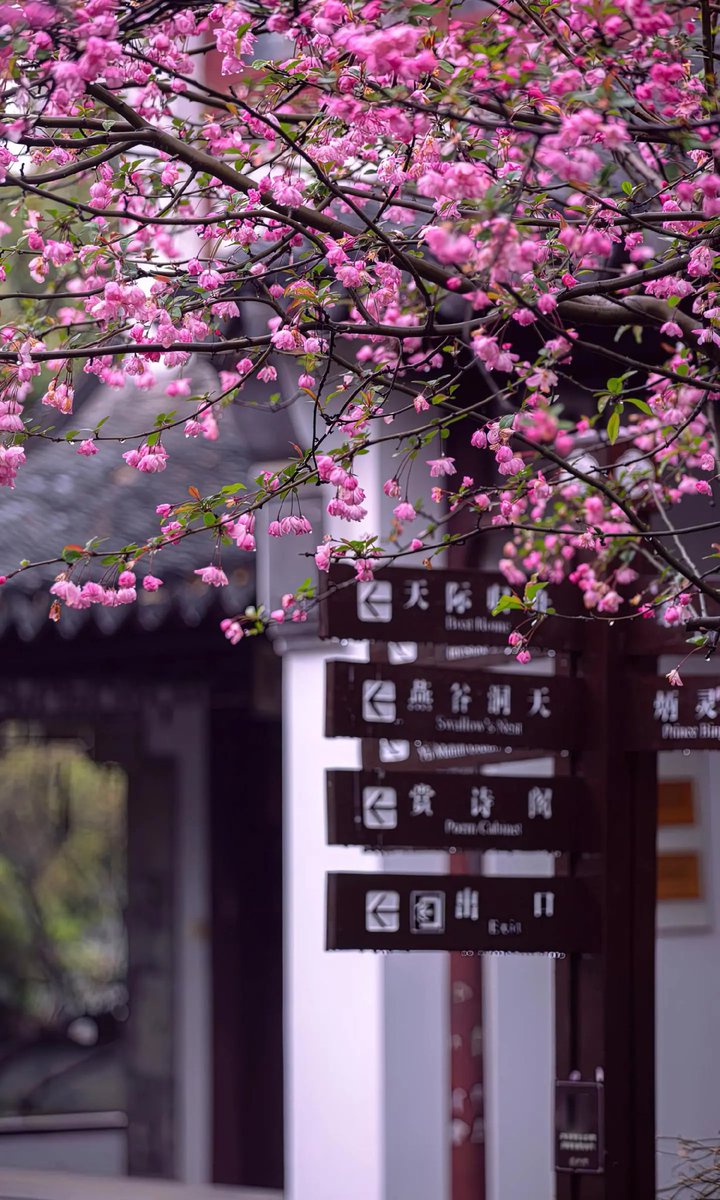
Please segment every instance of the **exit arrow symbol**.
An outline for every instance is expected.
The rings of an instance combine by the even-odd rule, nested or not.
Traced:
[[[367,931],[392,933],[399,931],[400,915],[400,898],[399,893],[392,891],[370,891],[366,894],[365,907],[365,925]]]

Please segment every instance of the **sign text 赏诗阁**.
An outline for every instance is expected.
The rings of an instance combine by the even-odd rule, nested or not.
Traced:
[[[338,770],[326,772],[328,828],[329,843],[381,848],[444,848],[569,851],[596,851],[600,842],[593,811],[581,782],[567,778],[459,775],[414,772],[394,773]]]

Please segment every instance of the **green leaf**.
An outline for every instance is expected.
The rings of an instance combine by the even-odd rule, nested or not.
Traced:
[[[627,402],[633,405],[641,411],[649,416],[654,416],[652,410],[647,402],[638,398],[627,398]]]
[[[607,380],[607,388],[610,393],[614,395],[617,395],[621,393],[623,389],[623,379],[620,377],[615,377]]]
[[[619,413],[616,409],[611,415],[607,424],[607,433],[608,439],[612,445],[616,442],[620,428],[620,417]]]
[[[630,181],[624,180],[621,185],[621,188],[624,194],[628,196],[631,196],[633,192],[633,185]]]
[[[505,611],[512,610],[522,610],[524,606],[522,600],[518,597],[514,595],[502,595],[492,611],[492,615],[498,615]]]
[[[535,599],[540,591],[548,586],[546,581],[541,581],[539,582],[531,582],[526,585],[524,591],[524,598],[527,603],[532,603]]]

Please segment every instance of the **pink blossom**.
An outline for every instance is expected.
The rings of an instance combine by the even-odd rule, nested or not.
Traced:
[[[0,401],[0,431],[10,433],[21,432],[25,429],[21,414],[23,410],[23,405],[13,400]]]
[[[512,317],[516,322],[522,326],[526,326],[534,323],[537,319],[536,315],[529,308],[521,308],[513,311]]]
[[[406,501],[404,501],[397,505],[393,510],[395,517],[400,521],[412,521],[416,519],[417,513],[413,505]]]
[[[80,446],[76,448],[76,453],[83,456],[89,457],[98,453],[98,449],[95,443],[92,439],[86,439],[81,442]]]
[[[90,580],[84,583],[82,587],[82,594],[83,598],[89,604],[98,603],[102,603],[104,598],[105,590],[101,585],[94,581]]]
[[[374,578],[373,560],[360,558],[353,563],[356,573],[356,577],[359,582],[371,582]]]
[[[279,350],[292,351],[298,349],[297,333],[286,326],[275,331],[271,336],[271,340],[274,346]]]
[[[72,387],[64,384],[58,384],[53,380],[48,386],[47,390],[41,399],[42,404],[54,407],[60,412],[64,414],[68,414],[72,412],[74,392]]]
[[[6,486],[13,488],[15,484],[15,480],[19,467],[25,462],[26,458],[24,450],[19,446],[13,446],[7,447],[0,445],[0,486]]]
[[[430,473],[431,477],[451,476],[457,472],[454,464],[455,460],[451,457],[443,456],[441,458],[426,461],[430,468]]]
[[[138,449],[134,449],[123,454],[123,458],[128,465],[142,472],[149,473],[155,473],[165,470],[168,456],[167,452],[160,443],[152,447],[144,442]]]
[[[257,372],[257,379],[263,382],[271,382],[277,379],[277,369],[271,365],[266,365]]]
[[[61,575],[50,588],[50,594],[56,597],[72,607],[77,607],[81,599],[81,589],[74,583]]]
[[[228,580],[224,571],[220,568],[214,565],[208,565],[193,572],[200,577],[203,583],[216,587],[228,586]]]
[[[144,590],[151,592],[157,591],[163,585],[164,581],[161,579],[151,574],[146,574],[142,581],[142,586]]]
[[[243,638],[244,634],[243,628],[239,621],[226,618],[220,622],[220,627],[223,632],[225,637],[234,645],[238,643]]]
[[[328,543],[323,543],[317,547],[314,557],[314,560],[318,569],[324,572],[328,572],[332,557],[332,548]]]

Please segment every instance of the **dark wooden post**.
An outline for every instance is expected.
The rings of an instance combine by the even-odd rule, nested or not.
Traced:
[[[451,1058],[450,1065],[452,1120],[460,1119],[471,1128],[467,1136],[453,1138],[451,1144],[451,1200],[485,1200],[487,1189],[485,1126],[485,1097],[483,995],[483,956],[475,957],[452,953],[450,957],[450,1032]],[[451,860],[451,873],[483,873],[483,853],[455,854]],[[448,554],[448,567],[467,568],[471,563],[470,549],[462,544],[451,548]],[[472,527],[472,517],[464,513],[454,516],[452,524],[453,534]],[[470,467],[467,439],[452,451]],[[457,1101],[463,1097],[463,1111],[455,1111],[460,1107]]]
[[[569,955],[556,971],[556,1078],[567,1079],[577,1071],[585,1082],[603,1078],[605,1150],[603,1175],[558,1173],[557,1200],[650,1200],[655,1195],[654,1010],[656,782],[655,754],[624,750],[625,732],[634,718],[625,701],[628,668],[623,662],[621,629],[600,623],[588,627],[585,647],[574,667],[585,678],[588,695],[586,747],[571,760],[571,772],[585,778],[602,832],[602,854],[565,856],[557,870],[575,876],[595,874],[601,877],[603,902],[603,953],[599,956]],[[644,669],[636,659],[632,670]]]
[[[451,1080],[453,1133],[451,1155],[451,1200],[484,1200],[486,1193],[486,1161],[484,1117],[483,975],[482,956],[465,955],[456,952],[449,955],[451,992],[450,1024],[451,1036]],[[455,854],[451,861],[452,873],[482,874],[482,853]]]

